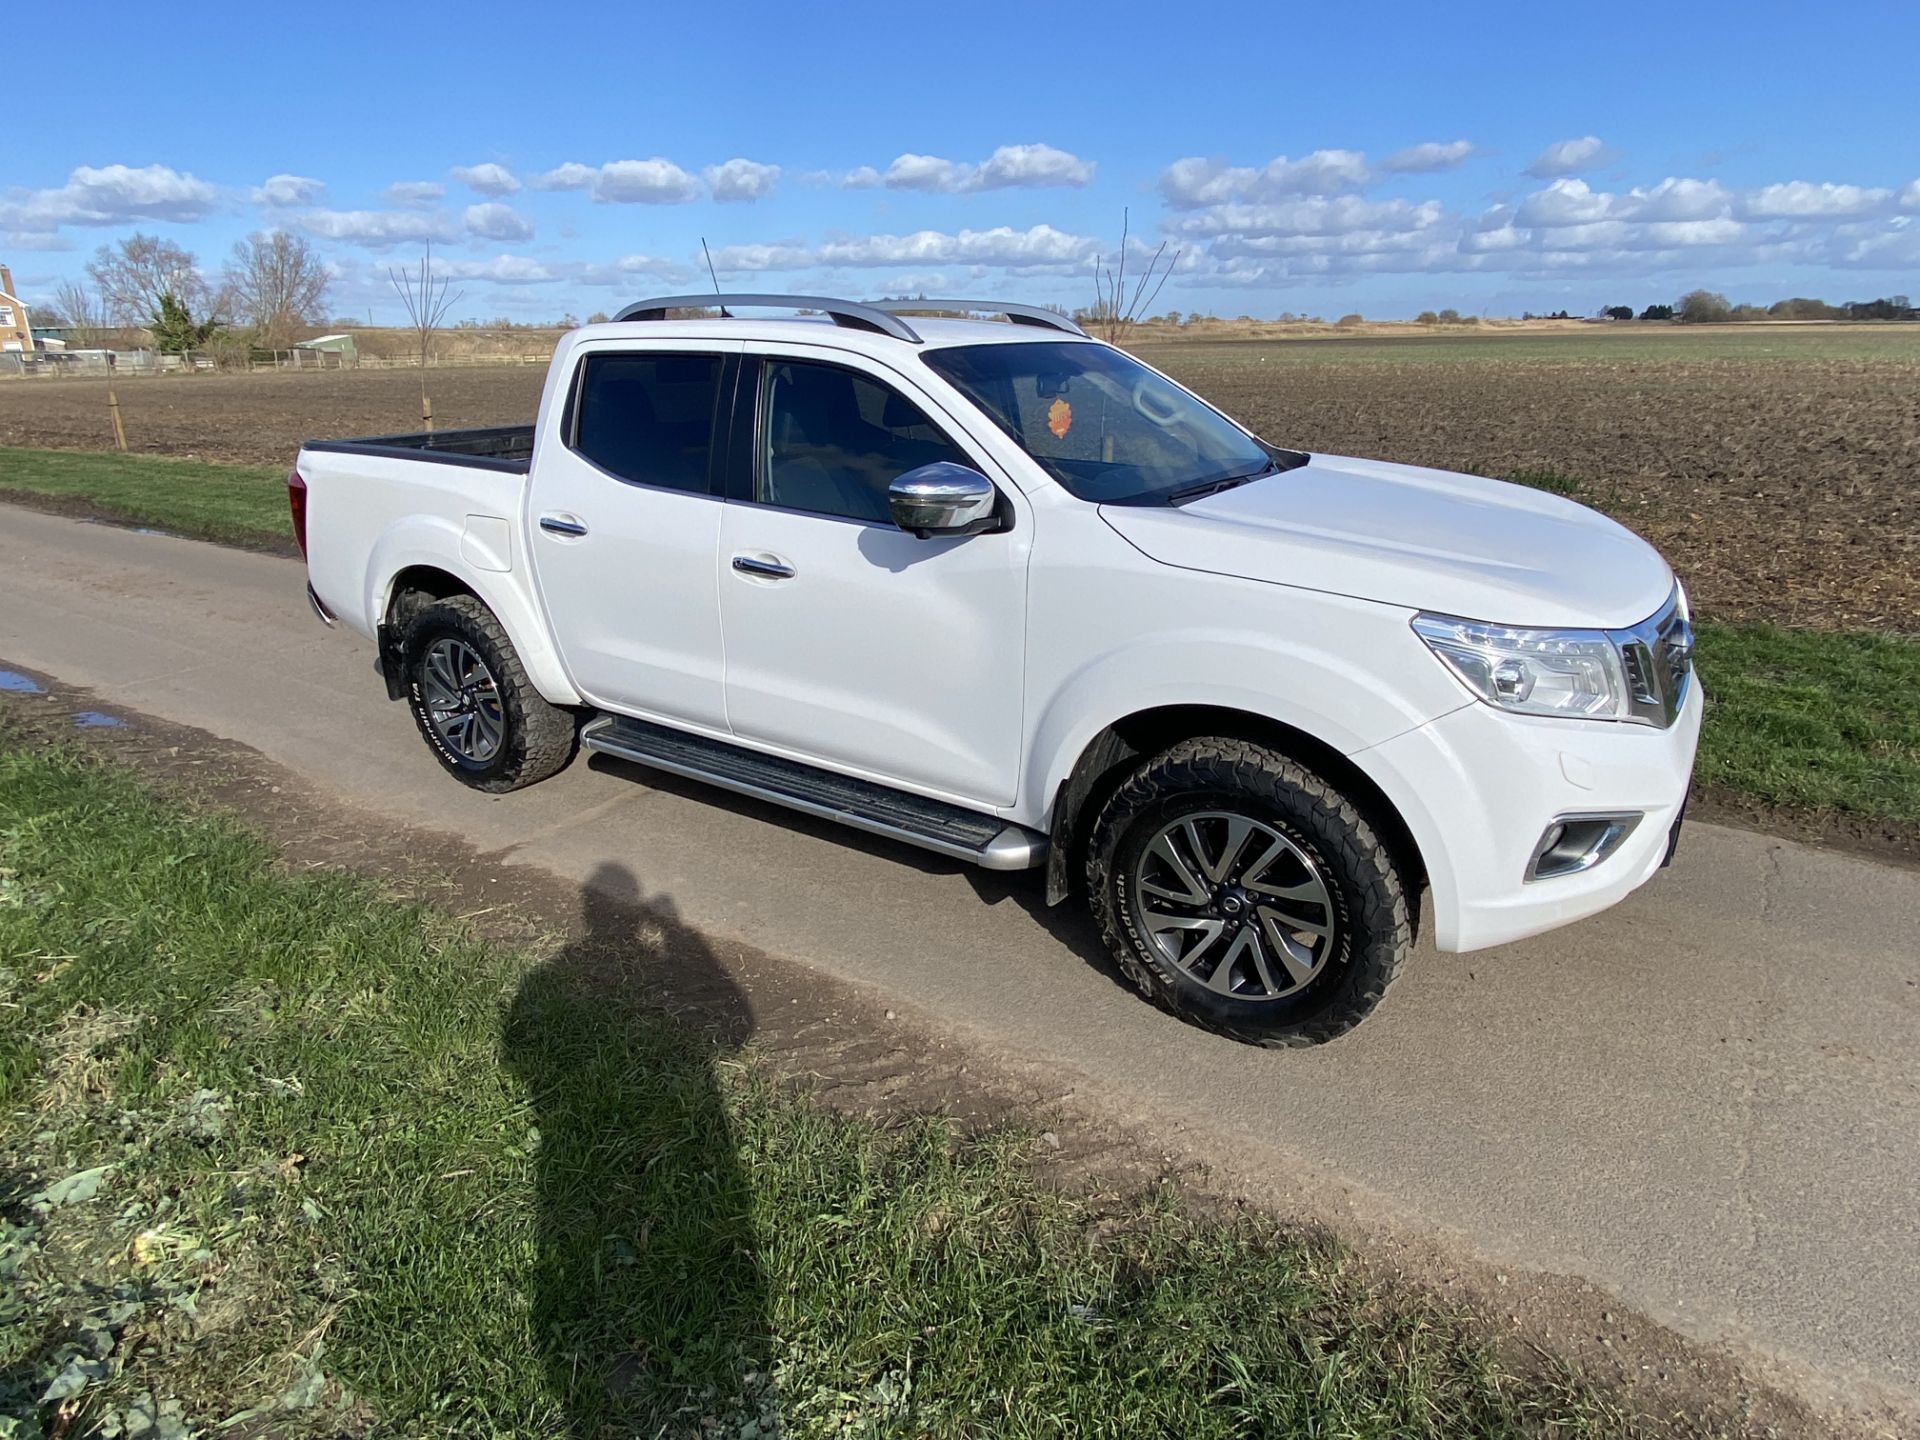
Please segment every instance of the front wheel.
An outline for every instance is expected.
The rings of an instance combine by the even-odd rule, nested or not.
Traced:
[[[1087,893],[1104,938],[1122,971],[1152,999],[1184,1018],[1242,1041],[1277,1047],[1324,1043],[1358,1024],[1373,1009],[1404,962],[1412,941],[1407,899],[1394,859],[1359,810],[1326,780],[1274,750],[1237,739],[1202,738],[1185,741],[1142,763],[1111,796],[1095,822],[1088,849]]]
[[[460,594],[425,606],[408,618],[400,647],[408,703],[420,732],[443,767],[469,787],[498,794],[536,783],[563,769],[574,753],[577,731],[573,713],[548,703],[533,687],[504,628],[482,601]]]

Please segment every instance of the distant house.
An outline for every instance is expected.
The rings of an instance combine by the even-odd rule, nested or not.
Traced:
[[[343,354],[348,357],[355,357],[357,353],[354,337],[344,333],[316,337],[312,339],[296,343],[295,349]]]
[[[0,352],[14,352],[31,353],[35,348],[26,306],[14,292],[14,282],[8,267],[0,263]]]

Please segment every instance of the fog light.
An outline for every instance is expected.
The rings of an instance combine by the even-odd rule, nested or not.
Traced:
[[[1545,829],[1532,854],[1524,879],[1529,882],[1587,871],[1601,864],[1616,851],[1644,817],[1642,812],[1611,812],[1602,814],[1572,815],[1558,818]]]

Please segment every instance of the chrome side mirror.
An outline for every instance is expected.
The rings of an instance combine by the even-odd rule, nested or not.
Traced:
[[[888,494],[891,518],[898,527],[922,538],[976,534],[995,528],[997,492],[985,476],[975,470],[951,461],[939,461],[909,471],[892,480]]]

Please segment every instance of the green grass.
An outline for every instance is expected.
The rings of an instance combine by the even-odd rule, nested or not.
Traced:
[[[1815,811],[1835,810],[1920,826],[1920,640],[1883,634],[1798,631],[1764,625],[1738,626],[1701,623],[1696,660],[1709,701],[1696,774],[1697,781],[1751,795],[1775,805]]]
[[[1456,1319],[1366,1288],[1332,1247],[1285,1237],[1259,1221],[1200,1218],[1168,1192],[1096,1211],[1036,1183],[1018,1136],[965,1139],[933,1120],[889,1127],[831,1116],[760,1078],[752,1065],[639,1008],[639,951],[676,940],[672,921],[589,902],[593,938],[538,960],[484,945],[455,923],[340,875],[280,868],[263,845],[227,822],[186,814],[117,770],[0,735],[0,1417],[55,1425],[56,1407],[34,1405],[51,1378],[75,1388],[70,1434],[164,1414],[241,1434],[1176,1435],[1477,1436],[1622,1434],[1623,1418],[1575,1384],[1505,1376]]]
[[[0,448],[0,500],[8,496],[41,497],[85,508],[102,517],[160,528],[185,536],[241,545],[286,544],[292,540],[284,470],[267,467],[214,464],[153,456]]]
[[[1177,369],[1185,363],[1270,364],[1448,364],[1464,362],[1523,363],[1532,365],[1739,361],[1828,361],[1920,363],[1920,324],[1862,324],[1812,327],[1736,326],[1706,329],[1633,323],[1562,331],[1517,331],[1488,327],[1401,336],[1321,337],[1274,339],[1143,341],[1134,348],[1150,361]]]

